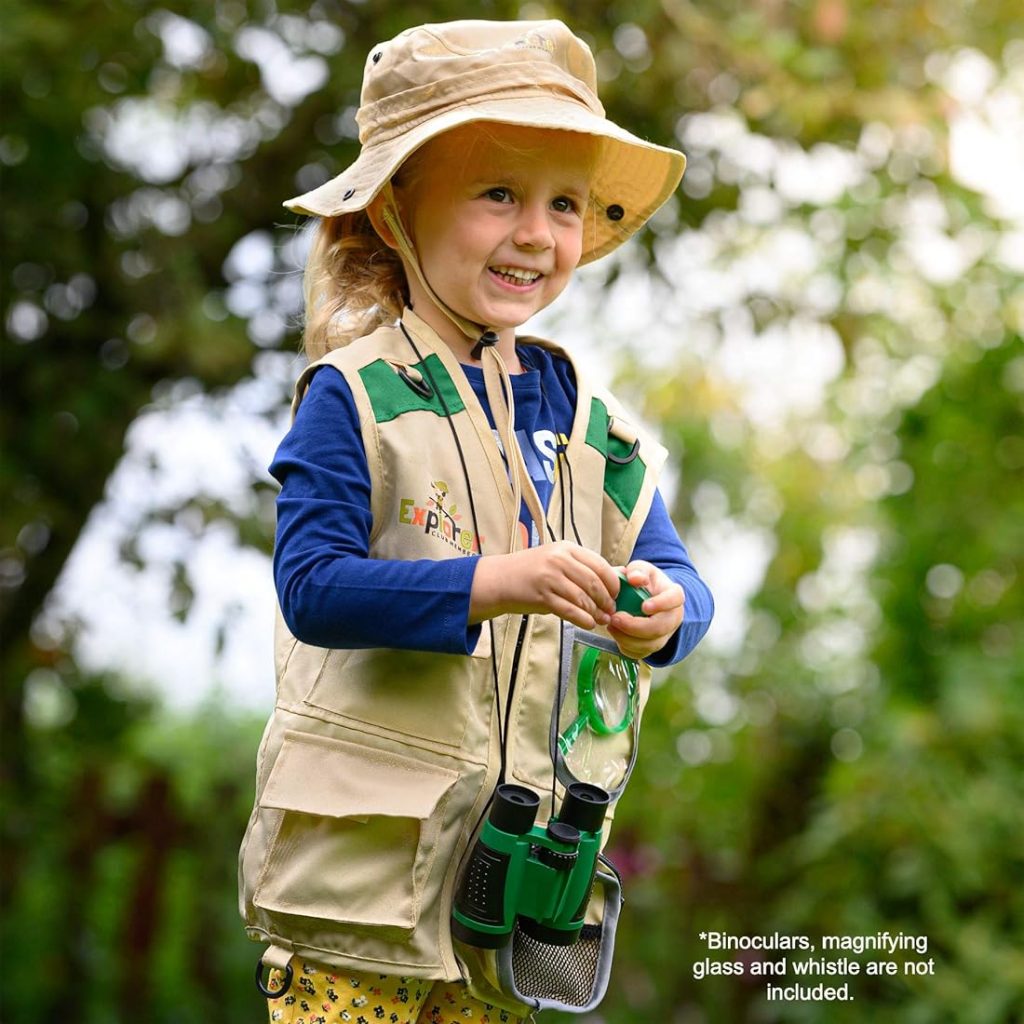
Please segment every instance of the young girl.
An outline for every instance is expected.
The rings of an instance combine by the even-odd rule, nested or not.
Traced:
[[[550,343],[515,336],[516,328],[559,296],[577,266],[609,252],[636,231],[675,190],[684,169],[683,155],[640,140],[603,117],[590,50],[560,22],[465,22],[414,28],[371,50],[364,72],[358,160],[337,178],[285,205],[322,218],[306,270],[306,348],[312,362],[297,382],[293,425],[270,469],[281,483],[275,571],[281,609],[276,639],[277,701],[259,753],[256,806],[240,854],[240,904],[250,937],[268,944],[256,972],[273,1020],[286,1022],[387,1021],[396,1024],[518,1020],[532,1008],[501,989],[485,960],[451,938],[451,913],[461,867],[499,782],[550,794],[552,814],[564,792],[553,773],[551,721],[567,623],[610,636],[623,654],[639,662],[640,706],[647,693],[650,666],[671,665],[691,651],[709,626],[713,603],[676,534],[655,484],[665,451],[635,428],[611,396],[592,387],[578,364]],[[629,584],[649,590],[639,615],[617,610],[622,570]]]

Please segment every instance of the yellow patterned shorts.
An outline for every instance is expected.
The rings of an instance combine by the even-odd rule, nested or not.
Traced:
[[[294,975],[292,984],[282,996],[268,1000],[270,1024],[517,1024],[522,1018],[473,999],[462,982],[437,982],[421,979],[349,972],[296,960],[293,961]],[[274,968],[270,973],[268,987],[272,992],[281,987],[284,973]]]

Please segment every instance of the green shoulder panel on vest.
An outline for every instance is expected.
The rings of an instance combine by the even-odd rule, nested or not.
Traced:
[[[604,489],[609,498],[614,502],[625,518],[630,518],[638,500],[646,473],[646,465],[640,457],[636,456],[630,462],[622,463],[611,461],[606,462]],[[621,460],[630,455],[633,446],[620,439],[608,436],[608,454]]]
[[[626,519],[630,518],[638,500],[646,472],[646,465],[638,456],[627,462],[621,462],[632,452],[632,446],[624,441],[609,434],[609,418],[606,406],[598,398],[593,398],[585,442],[606,457],[604,491]],[[617,461],[610,460],[608,456],[613,456]]]
[[[366,389],[374,414],[375,421],[379,423],[387,422],[409,412],[418,411],[429,411],[439,416],[445,416],[445,409],[438,396],[431,388],[429,397],[424,397],[411,387],[386,360],[378,359],[359,370],[359,374]],[[439,358],[431,353],[423,362],[409,365],[422,375],[423,383],[429,385],[431,378],[439,390],[449,413],[454,414],[462,411],[465,407],[456,387]]]
[[[597,398],[592,398],[591,403],[590,417],[584,442],[599,451],[603,456],[607,456],[609,419],[606,406]]]

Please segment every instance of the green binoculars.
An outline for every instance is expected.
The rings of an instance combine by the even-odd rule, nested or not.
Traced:
[[[455,899],[452,917],[452,935],[471,946],[498,950],[508,943],[518,922],[523,932],[540,941],[565,947],[575,942],[582,929],[600,853],[602,828],[610,798],[606,791],[587,782],[569,785],[559,814],[544,827],[534,824],[540,799],[532,790],[511,783],[498,786],[490,814],[469,859]]]

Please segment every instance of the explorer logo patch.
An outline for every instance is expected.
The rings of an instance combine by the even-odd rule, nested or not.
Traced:
[[[427,534],[442,540],[464,554],[479,553],[483,538],[475,535],[472,530],[462,528],[459,524],[462,517],[455,502],[449,500],[449,487],[444,480],[437,480],[430,483],[433,494],[419,506],[413,498],[401,498],[398,519],[400,524],[421,528]]]

